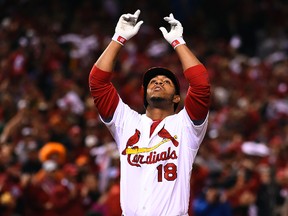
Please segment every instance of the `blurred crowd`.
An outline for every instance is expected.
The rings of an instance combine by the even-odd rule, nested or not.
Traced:
[[[189,214],[196,216],[288,216],[288,210],[288,3],[283,0],[252,0],[234,1],[220,0],[154,1],[148,0],[132,1],[102,0],[49,0],[0,0],[0,206],[0,215],[7,216],[33,215],[54,216],[90,216],[99,215],[106,216],[121,215],[119,191],[119,154],[111,134],[100,121],[89,92],[88,77],[93,64],[110,41],[120,14],[141,10],[140,19],[145,21],[139,33],[125,45],[116,63],[114,84],[123,100],[139,113],[144,113],[141,81],[143,72],[153,66],[164,66],[177,73],[181,83],[182,107],[187,87],[177,55],[162,37],[159,27],[166,24],[161,20],[171,12],[183,23],[185,40],[206,67],[210,75],[212,97],[208,130],[196,159],[191,180],[191,202]]]

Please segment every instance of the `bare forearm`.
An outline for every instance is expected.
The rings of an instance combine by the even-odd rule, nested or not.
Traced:
[[[120,50],[122,47],[120,44],[114,41],[111,41],[110,43],[98,59],[95,64],[98,68],[104,71],[108,72],[112,72],[114,67],[115,61],[116,63],[117,56],[120,51]]]
[[[181,45],[177,47],[176,48],[175,50],[179,58],[183,68],[183,72],[184,71],[189,68],[193,66],[201,64],[201,63],[198,59],[186,45]]]

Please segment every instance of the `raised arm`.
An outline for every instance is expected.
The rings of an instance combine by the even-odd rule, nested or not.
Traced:
[[[118,54],[125,42],[134,36],[138,32],[141,25],[142,25],[143,21],[136,22],[140,13],[140,10],[138,10],[133,14],[123,14],[120,18],[116,26],[114,35],[111,42],[100,56],[92,68],[89,77],[89,85],[91,94],[93,97],[95,105],[99,113],[104,120],[108,121],[112,118],[117,106],[119,101],[119,97],[114,87],[111,82],[112,75],[111,72],[113,71],[115,62]]]
[[[187,69],[197,65],[202,64],[198,59],[191,51],[186,45],[187,44],[183,44],[183,45],[177,47],[175,50],[179,58],[182,65],[183,71],[186,71]]]
[[[137,23],[138,18],[140,14],[140,10],[138,10],[133,14],[123,14],[120,18],[116,26],[114,35],[111,42],[96,62],[95,65],[100,69],[107,72],[111,72],[113,69],[116,58],[121,48],[126,42],[128,40],[138,33],[138,32],[140,28],[144,21],[140,21]]]
[[[182,25],[179,21],[175,19],[172,13],[168,17],[164,17],[164,20],[168,22],[171,26],[171,30],[169,32],[163,27],[159,28],[167,42],[171,44],[171,45],[175,50],[178,55],[182,65],[184,71],[189,68],[196,65],[201,64],[201,63],[197,58],[186,45],[186,43],[183,38],[183,29]]]
[[[117,56],[123,46],[112,40],[104,51],[100,56],[97,61],[96,60],[95,66],[103,71],[108,72],[112,72],[114,68],[115,63],[117,58]]]
[[[183,68],[184,74],[189,83],[189,87],[185,101],[185,107],[192,121],[196,124],[201,124],[205,119],[207,115],[209,110],[210,100],[210,87],[207,70],[204,66],[187,46],[183,38],[183,28],[180,22],[174,18],[173,14],[170,14],[169,17],[165,17],[164,20],[168,22],[171,26],[171,30],[168,32],[164,27],[160,27],[163,36],[171,45],[175,50],[178,56]]]

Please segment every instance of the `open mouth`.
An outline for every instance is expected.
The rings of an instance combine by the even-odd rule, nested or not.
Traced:
[[[155,86],[153,90],[155,91],[159,91],[163,89],[161,86],[156,86],[156,88]]]

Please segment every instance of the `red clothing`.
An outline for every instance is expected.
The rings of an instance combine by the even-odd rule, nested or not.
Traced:
[[[201,64],[191,67],[184,71],[184,74],[190,85],[185,100],[185,107],[192,121],[193,120],[204,120],[207,114],[210,102],[210,87],[208,79],[208,74],[206,68]],[[112,77],[112,73],[106,72],[98,68],[94,65],[90,73],[89,82],[91,94],[94,98],[94,102],[100,114],[104,119],[112,117],[114,112],[115,111],[119,101],[119,97],[115,88],[111,82]]]
[[[34,216],[38,215],[45,216],[66,216],[75,215],[80,216],[85,214],[82,204],[82,200],[79,198],[79,194],[74,196],[68,185],[64,184],[62,179],[55,177],[53,178],[45,176],[38,183],[36,179],[30,184],[25,188],[25,215]]]
[[[192,121],[193,120],[201,120],[205,119],[206,115],[207,115],[210,103],[210,86],[208,78],[208,74],[206,68],[202,65],[201,64],[193,67],[188,68],[184,73],[185,77],[188,81],[189,83],[189,87],[186,98],[185,99],[185,107]]]
[[[106,72],[98,68],[94,65],[90,73],[89,80],[90,92],[94,99],[94,102],[97,108],[99,113],[104,119],[112,117],[114,112],[115,111],[119,101],[119,97],[115,88],[110,81],[111,81],[112,77],[112,73]]]

